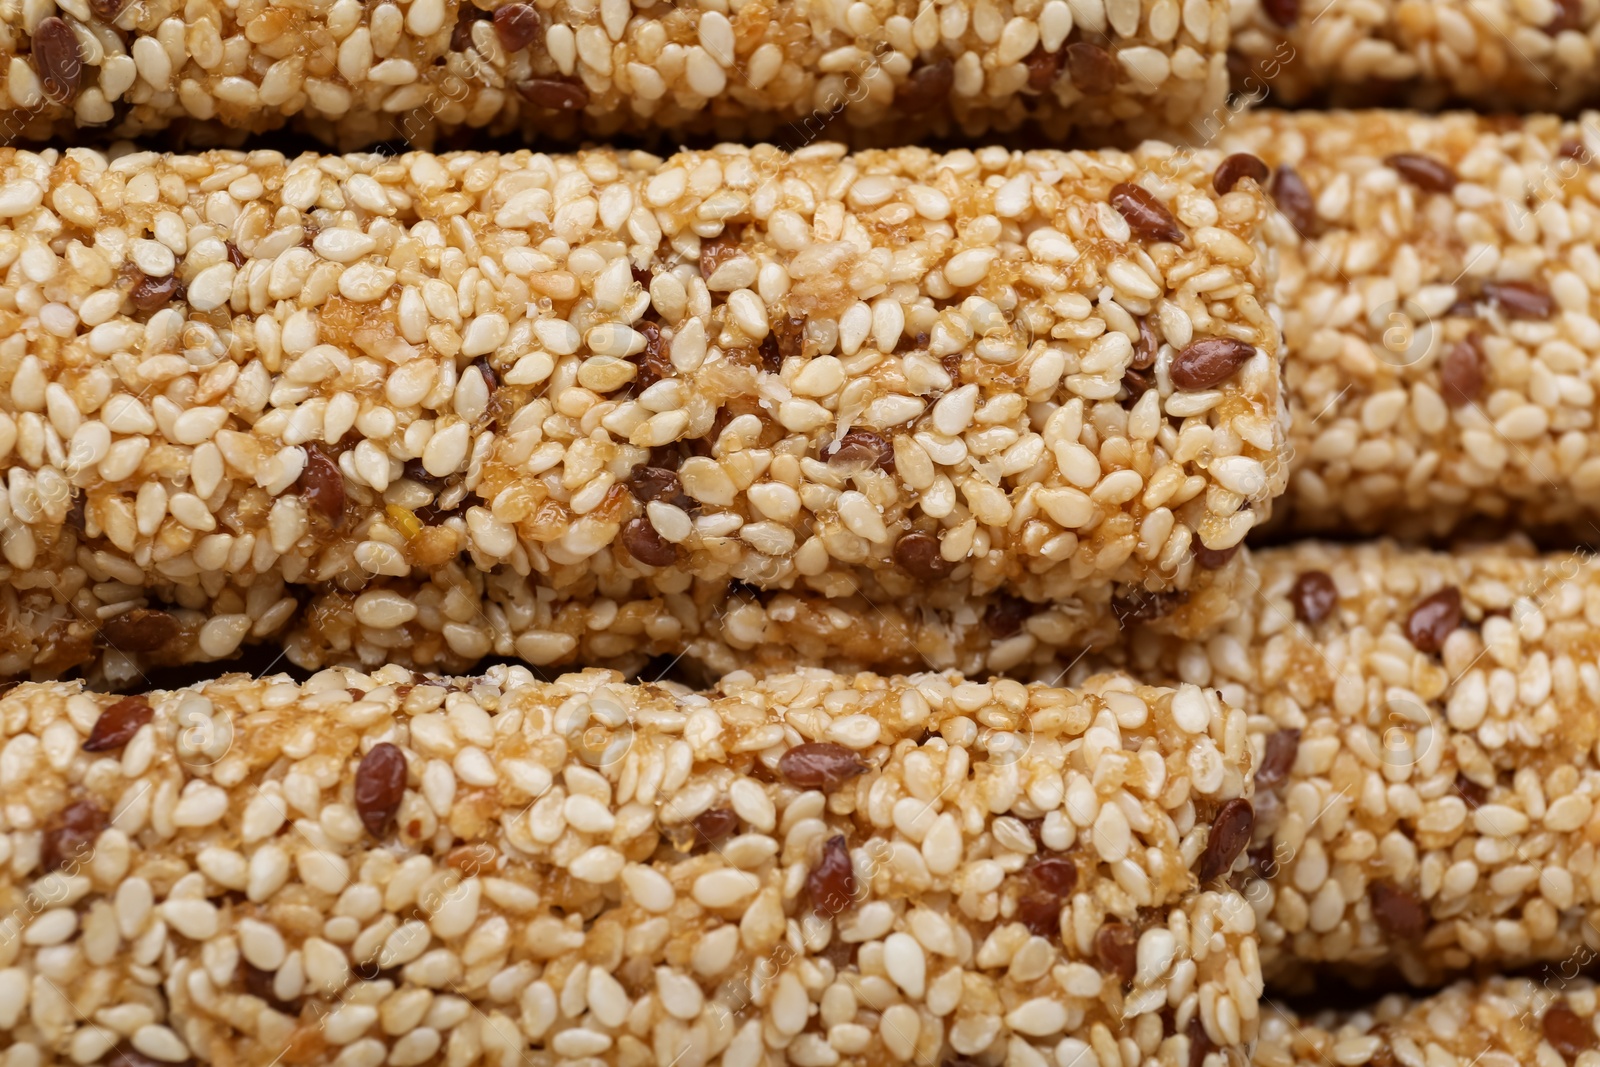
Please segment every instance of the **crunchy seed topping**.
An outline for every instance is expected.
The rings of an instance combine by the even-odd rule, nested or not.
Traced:
[[[954,63],[946,56],[932,63],[919,66],[912,70],[906,83],[896,91],[895,106],[910,114],[921,114],[944,107],[955,81]]]
[[[831,918],[852,907],[856,901],[857,885],[846,840],[843,835],[835,835],[823,843],[819,858],[807,874],[807,885],[815,914]]]
[[[46,98],[57,104],[69,104],[77,97],[84,69],[83,54],[75,33],[63,19],[52,15],[41,20],[33,32],[32,47],[40,86]]]
[[[1248,343],[1229,338],[1206,338],[1186,347],[1173,358],[1170,375],[1175,386],[1181,389],[1192,390],[1210,389],[1227,380],[1252,358],[1255,350]]]
[[[1203,884],[1227,873],[1249,843],[1254,824],[1254,811],[1249,801],[1241,798],[1230,801],[1222,806],[1214,817],[1205,850],[1200,859],[1198,875]]]
[[[1548,289],[1536,283],[1511,281],[1507,282],[1484,282],[1483,295],[1498,306],[1508,315],[1515,318],[1532,319],[1547,319],[1554,311],[1554,301]]]
[[[1296,618],[1309,625],[1316,625],[1329,616],[1338,603],[1338,590],[1331,576],[1319,569],[1301,573],[1296,579],[1290,593],[1290,598]]]
[[[1406,180],[1425,192],[1436,193],[1448,193],[1454,188],[1458,180],[1452,169],[1445,163],[1430,156],[1414,153],[1398,153],[1385,157],[1384,163],[1396,171]]]
[[[1475,337],[1470,336],[1451,347],[1445,357],[1440,370],[1441,394],[1450,405],[1456,407],[1475,403],[1482,395],[1487,377],[1482,351]]]
[[[787,750],[779,760],[778,769],[789,782],[803,788],[816,788],[829,793],[869,769],[853,749],[833,742],[806,742]]]
[[[1083,128],[1112,132],[1133,142],[1206,118],[1225,105],[1229,8],[1225,0],[1195,0],[1175,8],[1161,0],[1129,0],[1082,10],[1060,3],[992,12],[973,0],[957,0],[919,21],[918,7],[902,3],[820,18],[808,7],[774,3],[747,10],[664,5],[654,10],[592,4],[568,6],[516,2],[487,5],[421,0],[422,6],[317,7],[289,12],[248,7],[187,11],[94,0],[67,8],[86,30],[79,93],[49,102],[37,78],[11,70],[0,100],[30,142],[73,128],[104,127],[111,139],[144,135],[189,120],[256,133],[282,128],[351,150],[398,139],[427,146],[507,135],[573,145],[622,133],[669,144],[694,136],[791,139],[806,144],[833,117],[830,136],[887,128],[911,136],[1010,130],[1023,120],[1056,142]],[[37,21],[55,6],[4,14],[9,59],[41,67]],[[1066,52],[1095,48],[1097,74],[1071,93],[1051,77]]]
[[[1428,927],[1428,916],[1425,907],[1412,891],[1383,882],[1376,882],[1371,885],[1369,892],[1373,916],[1381,929],[1390,936],[1403,939],[1415,939],[1421,937]]]
[[[1224,159],[1215,172],[1213,180],[1214,187],[1219,194],[1230,193],[1239,180],[1247,177],[1253,180],[1259,185],[1265,185],[1270,172],[1264,161],[1251,153],[1235,153]]]
[[[1218,137],[1224,150],[1251,152],[1280,167],[1292,165],[1307,187],[1302,212],[1273,190],[1290,224],[1271,227],[1279,252],[1285,350],[1305,356],[1284,362],[1294,447],[1288,508],[1298,531],[1381,532],[1418,539],[1444,537],[1473,517],[1515,517],[1530,528],[1586,522],[1600,481],[1600,444],[1587,361],[1600,350],[1594,339],[1600,310],[1583,278],[1589,245],[1576,229],[1531,224],[1535,218],[1585,219],[1597,210],[1586,172],[1560,156],[1563,143],[1583,136],[1584,125],[1545,115],[1502,121],[1461,112],[1444,115],[1367,111],[1342,113],[1262,112],[1242,116]],[[1305,226],[1315,204],[1316,229]]]
[[[1136,234],[1149,240],[1182,243],[1186,235],[1168,208],[1148,190],[1130,183],[1120,183],[1111,190],[1110,201]]]
[[[134,608],[106,620],[100,627],[101,636],[113,648],[124,653],[141,653],[161,650],[178,637],[181,628],[177,619],[167,611],[142,608]]]
[[[538,38],[542,28],[541,20],[537,9],[533,4],[516,2],[507,4],[496,9],[492,17],[495,33],[502,47],[509,52],[515,52],[526,48]]]
[[[1436,653],[1442,648],[1447,638],[1462,624],[1462,600],[1460,590],[1454,587],[1447,587],[1432,594],[1418,603],[1407,616],[1405,627],[1407,637],[1418,650],[1425,653]]]
[[[375,838],[385,837],[404,797],[408,771],[405,756],[397,746],[387,742],[381,742],[370,749],[362,758],[356,774],[353,799],[356,811],[367,831]]]
[[[1541,1025],[1543,1036],[1568,1062],[1576,1060],[1579,1055],[1594,1048],[1596,1044],[1596,1034],[1592,1020],[1581,1017],[1563,1000],[1558,1000],[1546,1009]]]
[[[1552,0],[1547,4],[1497,7],[1491,23],[1475,0],[1438,0],[1423,9],[1395,0],[1352,8],[1331,0],[1255,0],[1235,7],[1229,46],[1240,67],[1258,72],[1254,83],[1236,77],[1235,89],[1256,91],[1266,82],[1279,106],[1310,105],[1327,108],[1388,106],[1432,109],[1466,103],[1493,114],[1549,112],[1574,113],[1593,101],[1597,84],[1591,56],[1578,42],[1591,37],[1600,21],[1600,10],[1579,0]]]
[[[83,744],[83,750],[89,752],[109,751],[120,748],[128,743],[142,726],[150,722],[153,716],[153,710],[148,700],[140,695],[132,695],[120,699],[104,710],[97,719],[89,736]]]
[[[1437,1067],[1468,1067],[1472,1064],[1581,1063],[1583,1053],[1595,1048],[1596,988],[1592,980],[1572,975],[1572,966],[1548,968],[1533,977],[1493,977],[1480,982],[1463,981],[1435,993],[1415,996],[1389,995],[1356,1011],[1319,1012],[1305,1018],[1281,1004],[1263,1012],[1261,1040],[1254,1061],[1279,1067],[1306,1067],[1333,1062],[1356,1062],[1381,1067],[1402,1063],[1416,1053]]]
[[[1305,236],[1311,235],[1316,224],[1316,211],[1315,202],[1309,190],[1296,170],[1287,164],[1279,164],[1272,175],[1271,192],[1275,204],[1290,222],[1298,235]]]

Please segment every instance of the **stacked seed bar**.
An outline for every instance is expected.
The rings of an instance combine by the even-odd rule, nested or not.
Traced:
[[[301,10],[265,1],[172,5],[82,0],[76,3],[11,5],[0,18],[6,64],[0,105],[14,133],[42,139],[66,126],[107,126],[115,135],[132,136],[195,120],[259,131],[292,121],[346,147],[398,140],[429,146],[437,129],[566,138],[664,130],[752,134],[794,146],[812,143],[835,116],[851,126],[897,125],[973,135],[1034,120],[1056,135],[1081,125],[1133,136],[1177,128],[1221,108],[1227,88],[1228,4],[1223,0],[1113,0],[1088,4],[1055,0],[1014,9],[964,1],[936,6],[907,1],[823,8],[787,0],[729,11],[725,5],[485,3],[481,6],[449,0],[364,4],[348,0]]]
[[[1427,997],[1388,996],[1369,1010],[1300,1017],[1288,1009],[1270,1003],[1263,1008],[1262,1037],[1252,1061],[1258,1067],[1321,1067],[1425,1063],[1439,1067],[1514,1067],[1525,1064],[1555,1065],[1591,1062],[1597,1043],[1596,1018],[1600,1011],[1600,998],[1592,981],[1576,977],[1576,962],[1572,970],[1538,979],[1494,977],[1480,983],[1460,983]]]
[[[1285,313],[1286,375],[1293,418],[1293,471],[1289,510],[1299,528],[1440,533],[1470,517],[1514,518],[1524,525],[1576,525],[1593,540],[1587,516],[1600,506],[1600,437],[1594,356],[1600,352],[1600,209],[1592,183],[1592,150],[1600,144],[1600,125],[1548,118],[1499,119],[1456,113],[1431,118],[1398,112],[1312,113],[1262,112],[1237,119],[1220,137],[1229,150],[1257,152],[1276,168],[1271,183],[1280,209],[1280,301]]]
[[[1411,982],[1425,986],[1478,963],[1510,968],[1600,948],[1595,841],[1600,798],[1599,701],[1600,579],[1588,555],[1538,556],[1516,542],[1435,554],[1378,542],[1351,547],[1309,543],[1256,553],[1261,589],[1225,631],[1205,642],[1184,643],[1141,632],[1118,662],[1138,678],[1207,686],[1250,714],[1259,818],[1247,893],[1260,916],[1264,967],[1270,978],[1286,977],[1294,965],[1324,965],[1354,973],[1394,965]]]
[[[1026,673],[1058,664],[1062,656],[1114,645],[1128,626],[1143,619],[1167,632],[1198,633],[1213,630],[1255,583],[1247,552],[1242,550],[1212,571],[1204,569],[1183,595],[1129,593],[1088,609],[1082,602],[1035,603],[1004,592],[975,596],[959,585],[936,584],[914,594],[877,600],[862,594],[831,596],[805,590],[761,591],[740,583],[697,579],[682,590],[655,594],[634,584],[621,593],[595,583],[593,597],[554,598],[513,573],[488,573],[455,561],[425,579],[378,581],[358,591],[323,590],[301,607],[287,596],[250,635],[283,629],[287,661],[304,668],[400,661],[428,669],[462,669],[488,655],[515,657],[539,666],[598,662],[638,671],[650,657],[682,658],[709,677],[743,669],[760,673],[813,663],[841,671],[872,670],[898,672],[953,669],[980,677],[997,672]],[[135,609],[124,622],[104,627],[96,680],[123,687],[138,682],[141,668],[216,659],[205,639],[226,624],[202,611],[170,610],[182,633],[193,626],[200,637],[163,650],[129,633],[150,620],[148,612]],[[415,606],[399,626],[386,625],[374,612],[395,602]],[[38,620],[11,630],[17,647],[36,648]],[[51,620],[68,619],[71,605],[51,603],[46,609]],[[92,640],[92,627],[67,624],[44,632],[79,630]]]
[[[1232,61],[1236,88],[1258,100],[1270,92],[1272,100],[1286,104],[1317,102],[1349,106],[1403,104],[1426,109],[1461,101],[1494,111],[1570,110],[1600,100],[1599,67],[1600,9],[1582,0],[1372,0],[1357,4],[1333,0],[1237,0],[1233,5]]]
[[[698,695],[594,671],[537,684],[524,668],[495,667],[480,679],[434,679],[389,666],[373,674],[325,671],[304,684],[235,675],[187,689],[116,698],[62,683],[25,684],[0,697],[0,795],[8,828],[0,894],[8,926],[0,948],[0,1030],[13,1061],[212,1062],[522,1062],[575,1061],[702,1064],[943,1062],[950,1054],[1044,1064],[1135,1049],[1142,1063],[1216,1067],[1242,1061],[1254,1039],[1261,986],[1250,905],[1223,880],[1251,834],[1245,717],[1195,687],[1089,696],[1013,682],[969,683],[955,676],[843,677],[815,671]]]
[[[565,605],[679,596],[697,581],[894,602],[938,588],[945,604],[992,592],[1067,605],[1087,633],[1114,605],[1194,634],[1214,623],[1242,569],[1229,557],[1286,482],[1263,192],[1248,169],[1213,152],[871,152],[850,156],[826,144],[789,156],[761,146],[655,158],[638,153],[365,156],[0,154],[0,253],[10,265],[0,288],[0,452],[9,464],[1,575],[5,673],[58,671],[93,658],[100,644],[165,661],[218,658],[281,631],[302,595],[353,604],[353,615],[309,622],[359,626],[394,657],[417,645],[472,662],[502,633],[548,633],[513,651],[539,663],[561,662],[577,650],[571,627],[540,628]],[[510,584],[521,607],[507,627],[480,627],[482,583]],[[418,586],[440,581],[460,601],[424,618]]]
[[[798,664],[826,665],[835,670],[911,671],[952,668],[976,676],[1047,668],[1087,648],[1103,648],[1120,641],[1123,628],[1141,619],[1170,632],[1202,633],[1236,611],[1237,602],[1255,584],[1247,552],[1241,551],[1215,571],[1202,571],[1182,596],[1121,594],[1091,609],[1081,602],[1037,603],[1002,592],[975,597],[961,585],[937,584],[901,597],[830,596],[805,589],[765,591],[723,581],[696,580],[685,589],[656,595],[634,586],[621,595],[596,584],[593,598],[553,598],[513,573],[487,573],[455,562],[425,579],[381,582],[359,591],[319,591],[299,612],[289,597],[261,629],[290,620],[285,640],[288,661],[309,669],[344,663],[376,665],[395,658],[425,668],[459,669],[486,655],[513,656],[540,666],[603,661],[636,670],[649,657],[684,657],[712,677],[736,670],[788,670]],[[211,658],[203,642],[131,654],[149,642],[127,642],[128,625],[105,627],[104,679],[115,686],[137,683],[140,667]],[[372,616],[374,608],[399,601],[416,605],[402,625],[391,628]],[[184,626],[221,628],[203,612],[172,611]],[[51,617],[66,617],[69,605],[50,604]],[[12,631],[19,641],[31,640],[26,627]]]

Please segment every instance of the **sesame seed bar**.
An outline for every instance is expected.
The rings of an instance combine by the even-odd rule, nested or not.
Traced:
[[[1127,1053],[1166,1067],[1241,1064],[1253,1044],[1261,989],[1250,906],[1225,879],[1250,837],[1249,750],[1243,714],[1193,686],[1089,695],[1007,681],[979,685],[947,674],[892,678],[805,672],[698,694],[674,686],[633,686],[602,670],[537,683],[525,668],[499,666],[476,678],[432,678],[400,668],[321,672],[306,682],[232,675],[184,689],[121,698],[82,691],[78,683],[23,683],[0,698],[0,844],[0,1038],[21,1062],[127,1062],[343,1063],[845,1064],[942,1063],[960,1055],[1040,1065]]]
[[[1479,964],[1508,968],[1600,948],[1600,874],[1594,844],[1599,786],[1600,696],[1600,575],[1590,554],[1541,555],[1515,541],[1443,553],[1405,549],[1388,542],[1341,546],[1311,542],[1256,552],[1261,587],[1223,632],[1205,642],[1184,643],[1146,632],[1135,636],[1118,666],[1141,678],[1208,686],[1251,715],[1259,821],[1251,855],[1254,878],[1245,888],[1260,918],[1263,965],[1272,981],[1305,964],[1356,973],[1392,966],[1415,985],[1429,985]],[[1108,657],[1068,672],[1067,681],[1106,665]]]
[[[1495,976],[1479,982],[1461,982],[1426,997],[1389,995],[1365,1010],[1319,1013],[1304,1017],[1276,1003],[1264,1006],[1260,1042],[1252,1061],[1255,1067],[1321,1067],[1425,1063],[1442,1067],[1519,1067],[1526,1064],[1555,1065],[1591,1062],[1597,1043],[1596,1021],[1600,1000],[1593,980],[1577,977],[1575,968],[1535,978]]]
[[[116,137],[134,137],[197,120],[260,132],[289,122],[344,149],[397,140],[429,149],[438,132],[511,133],[572,141],[624,133],[705,132],[809,144],[836,116],[844,128],[893,127],[972,135],[1032,122],[1055,136],[1086,125],[1133,138],[1175,128],[1222,105],[1226,92],[1230,6],[1223,0],[1052,0],[1032,5],[894,2],[823,7],[786,0],[750,7],[603,0],[594,4],[416,0],[408,5],[341,0],[301,10],[259,0],[174,6],[123,0],[8,5],[0,15],[4,59],[0,106],[12,134],[41,139],[69,127],[103,127]]]
[[[1269,94],[1274,103],[1346,106],[1387,105],[1434,109],[1451,104],[1469,104],[1499,111],[1568,111],[1600,101],[1596,42],[1600,40],[1600,10],[1582,0],[1366,0],[1360,4],[1332,0],[1234,0],[1230,51],[1236,89],[1257,100]]]
[[[200,640],[205,659],[229,655],[292,597],[434,574],[455,562],[520,579],[524,601],[673,596],[697,580],[888,600],[943,584],[952,596],[997,592],[1104,612],[1115,595],[1181,597],[1218,579],[1196,575],[1265,518],[1287,479],[1265,194],[1252,177],[1222,170],[1221,154],[1150,145],[1137,152],[862,152],[828,144],[793,153],[728,146],[661,159],[641,153],[282,156],[0,152],[0,459],[7,477],[0,582],[32,597],[24,612],[90,631],[132,611],[182,607],[233,617]],[[362,622],[399,628],[417,612],[404,595],[370,591]],[[126,625],[137,651],[164,647],[176,634]]]
[[[1262,112],[1239,117],[1220,136],[1227,150],[1257,153],[1276,169],[1270,181],[1283,214],[1276,221],[1286,350],[1296,355],[1284,363],[1292,423],[1291,487],[1285,509],[1300,529],[1441,535],[1471,516],[1510,520],[1520,525],[1577,526],[1589,538],[1588,518],[1600,505],[1600,425],[1593,357],[1600,349],[1600,268],[1594,245],[1600,229],[1600,189],[1593,184],[1592,151],[1600,145],[1600,119],[1496,118],[1457,113],[1431,117],[1393,111],[1322,113]]]
[[[460,670],[488,655],[513,657],[540,667],[577,663],[602,663],[633,672],[651,657],[674,657],[714,678],[740,669],[759,673],[813,664],[840,671],[870,670],[907,672],[954,669],[976,677],[1002,672],[1023,674],[1057,664],[1062,656],[1116,644],[1135,619],[1170,633],[1212,632],[1254,585],[1245,550],[1217,570],[1201,570],[1185,599],[1159,595],[1114,598],[1109,609],[1089,611],[1077,601],[1037,604],[1003,593],[972,597],[958,587],[938,586],[908,597],[826,596],[804,591],[762,591],[706,580],[669,595],[606,596],[561,601],[543,597],[515,574],[488,574],[455,564],[424,580],[393,580],[356,592],[335,590],[316,594],[302,610],[271,618],[282,630],[286,660],[307,670],[336,665],[374,666],[398,658],[422,670]],[[210,622],[204,611],[182,613],[185,629],[167,651],[129,655],[120,626],[111,633],[95,681],[118,687],[137,685],[145,668],[207,659],[192,635]],[[417,614],[399,627],[379,625],[368,616],[368,598],[398,597],[416,605]]]

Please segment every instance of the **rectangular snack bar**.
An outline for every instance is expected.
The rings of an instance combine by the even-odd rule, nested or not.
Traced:
[[[275,153],[105,157],[88,151],[0,154],[0,458],[5,470],[1,583],[18,593],[13,618],[56,619],[49,662],[34,661],[23,624],[7,668],[61,670],[85,660],[130,611],[181,612],[145,650],[209,660],[230,654],[303,596],[338,590],[364,597],[363,624],[393,630],[414,617],[415,605],[367,586],[462,567],[520,579],[525,603],[676,595],[698,580],[883,602],[935,590],[935,607],[993,592],[1068,605],[1087,631],[1119,596],[1148,616],[1195,602],[1170,625],[1198,634],[1228,598],[1201,594],[1240,573],[1223,565],[1287,481],[1264,191],[1213,153],[1149,145],[1136,154],[804,150],[721,148],[660,159],[640,153],[282,156]]]
[[[1600,573],[1591,554],[1540,555],[1515,542],[1446,553],[1402,549],[1388,542],[1346,546],[1311,543],[1256,552],[1262,586],[1236,619],[1209,641],[1184,643],[1148,633],[1136,635],[1119,665],[1139,678],[1205,686],[1250,713],[1259,825],[1251,855],[1255,879],[1244,887],[1260,917],[1264,969],[1274,981],[1308,965],[1364,973],[1394,966],[1412,984],[1429,985],[1479,964],[1508,969],[1600,948],[1600,900],[1596,848],[1600,679]],[[1105,665],[1075,667],[1068,680]]]
[[[885,1064],[983,1056],[1041,1065],[1137,1052],[1142,1063],[1224,1067],[1249,1057],[1262,990],[1250,907],[1225,878],[1250,836],[1249,750],[1243,715],[1196,688],[1080,694],[1022,683],[801,673],[699,694],[592,671],[537,683],[525,668],[497,666],[479,678],[434,678],[399,668],[318,673],[306,683],[232,675],[190,688],[117,698],[64,683],[22,684],[0,698],[0,792],[8,860],[0,871],[0,1036],[14,1062],[315,1063]]]
[[[1297,528],[1442,534],[1469,518],[1513,519],[1523,525],[1577,526],[1581,537],[1594,539],[1589,517],[1600,507],[1600,439],[1594,358],[1600,347],[1600,259],[1595,256],[1597,216],[1592,152],[1600,143],[1600,120],[1588,115],[1583,121],[1366,111],[1328,114],[1265,112],[1239,117],[1219,135],[1226,150],[1256,153],[1275,168],[1271,183],[1283,215],[1276,222],[1286,349],[1286,381],[1292,417],[1291,521]]]
[[[518,133],[548,143],[631,133],[715,133],[724,137],[777,139],[792,147],[810,144],[836,116],[843,127],[977,134],[1031,122],[1056,137],[1083,126],[1133,139],[1174,128],[1219,109],[1226,95],[1229,6],[1226,0],[1095,0],[1003,8],[964,0],[940,5],[907,0],[860,6],[812,5],[790,0],[741,7],[618,0],[587,4],[438,0],[287,7],[269,2],[168,4],[99,0],[93,3],[9,5],[0,17],[0,112],[10,136],[43,139],[72,127],[102,127],[113,137],[134,137],[199,120],[257,132],[291,124],[344,149],[398,141],[430,149],[440,133]]]
[[[1572,971],[1529,977],[1495,976],[1479,982],[1461,982],[1428,996],[1387,995],[1370,1009],[1302,1015],[1275,1003],[1263,1006],[1262,1037],[1252,1061],[1258,1067],[1326,1067],[1329,1063],[1352,1066],[1423,1062],[1440,1067],[1517,1067],[1528,1064],[1569,1064],[1587,1061],[1600,1041],[1595,1028],[1600,1003],[1594,983]]]
[[[1237,90],[1284,105],[1438,107],[1468,104],[1495,111],[1571,111],[1600,101],[1596,43],[1600,38],[1600,10],[1579,0],[1364,0],[1359,4],[1328,0],[1237,0],[1233,5],[1233,31],[1229,52]]]

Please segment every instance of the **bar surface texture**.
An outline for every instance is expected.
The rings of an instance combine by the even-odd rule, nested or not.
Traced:
[[[1057,139],[1080,127],[1132,139],[1179,127],[1222,106],[1227,89],[1228,0],[1123,0],[1002,4],[890,0],[869,4],[816,4],[787,0],[744,6],[556,2],[467,4],[449,0],[286,6],[263,1],[188,3],[80,2],[10,5],[0,17],[0,108],[12,138],[46,138],[69,127],[102,127],[116,137],[147,136],[175,124],[193,129],[202,121],[259,133],[289,124],[343,149],[399,141],[430,149],[439,136],[512,134],[547,142],[669,132],[778,140],[790,147],[807,146],[836,117],[842,127],[975,136],[1031,123]]]
[[[1570,111],[1600,102],[1597,47],[1600,43],[1600,9],[1584,0],[1361,0],[1232,0],[1232,62],[1238,87],[1258,96],[1265,90],[1278,105],[1406,106],[1424,109],[1466,105],[1498,111]]]
[[[1287,481],[1265,195],[1252,178],[1221,171],[1221,155],[1149,146],[1139,153],[871,152],[850,156],[830,144],[788,156],[766,147],[680,154],[318,156],[2,154],[0,460],[4,467],[5,673],[61,669],[93,658],[98,644],[173,660],[217,658],[280,632],[301,594],[351,592],[361,625],[391,633],[417,616],[415,597],[384,587],[459,566],[502,577],[549,618],[561,604],[678,595],[697,580],[886,601],[935,585],[954,600],[993,591],[1071,605],[1087,630],[1117,596],[1178,602],[1238,573],[1222,566]],[[460,666],[488,653],[499,638],[470,611],[442,638]],[[572,633],[555,626],[520,656],[557,663],[577,647]],[[1176,628],[1200,633],[1226,598],[1198,595]]]
[[[1593,980],[1577,976],[1578,960],[1571,966],[1532,977],[1492,977],[1480,982],[1462,982],[1428,996],[1387,995],[1370,1009],[1302,1015],[1273,1003],[1263,1006],[1262,1038],[1252,1061],[1258,1067],[1325,1067],[1330,1063],[1357,1067],[1401,1063],[1427,1063],[1447,1067],[1516,1067],[1591,1063],[1597,1043],[1596,1020],[1600,1005]]]
[[[391,666],[372,675],[328,670],[304,684],[234,675],[186,689],[117,698],[63,683],[23,684],[0,698],[0,802],[9,860],[0,871],[0,1028],[13,1056],[89,1062],[127,1050],[158,1062],[307,1063],[875,1064],[997,1055],[1037,1065],[1137,1050],[1141,1062],[1170,1066],[1242,1064],[1253,1044],[1261,985],[1251,907],[1224,879],[1249,839],[1249,748],[1243,714],[1193,686],[1086,695],[1010,681],[980,684],[941,674],[889,679],[813,671],[696,694],[593,671],[536,683],[525,668],[494,667],[480,679],[436,679]]]
[[[1595,539],[1591,518],[1600,503],[1600,424],[1595,357],[1600,351],[1600,195],[1593,153],[1600,144],[1600,118],[1566,122],[1550,117],[1421,116],[1399,111],[1296,113],[1263,111],[1234,118],[1216,137],[1228,151],[1256,152],[1276,169],[1270,182],[1283,213],[1275,219],[1287,358],[1284,364],[1292,418],[1292,486],[1285,508],[1298,529],[1441,536],[1472,517],[1575,529],[1579,539]]]
[[[1255,756],[1257,831],[1251,852],[1254,880],[1244,887],[1261,920],[1263,964],[1270,980],[1289,980],[1312,966],[1359,977],[1389,966],[1422,987],[1477,965],[1507,969],[1594,952],[1600,945],[1600,874],[1594,837],[1600,824],[1600,766],[1596,763],[1600,694],[1600,580],[1591,554],[1539,555],[1515,541],[1445,553],[1402,549],[1389,542],[1344,546],[1309,543],[1255,553],[1261,585],[1238,617],[1207,642],[1181,642],[1146,633],[1135,637],[1118,666],[1139,678],[1207,686],[1249,714]],[[1066,675],[1069,680],[1107,663],[1091,656]]]

